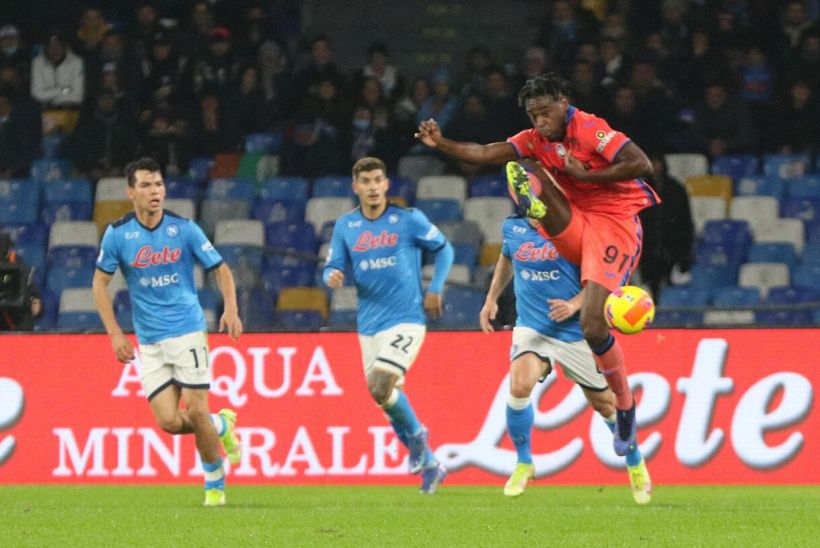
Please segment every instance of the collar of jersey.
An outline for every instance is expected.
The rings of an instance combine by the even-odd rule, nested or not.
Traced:
[[[152,232],[159,228],[162,224],[164,222],[165,214],[164,209],[162,212],[162,216],[159,223],[153,228],[150,228],[141,223],[135,213],[134,214],[134,219],[141,227],[150,232]]]
[[[365,220],[369,222],[374,222],[378,220],[384,216],[393,205],[389,203],[388,202],[387,206],[384,211],[380,215],[375,218],[371,219],[365,216],[360,205],[358,208],[361,217]]]

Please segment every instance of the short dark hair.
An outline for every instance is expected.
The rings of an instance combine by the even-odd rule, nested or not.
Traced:
[[[562,98],[570,95],[569,86],[566,80],[554,73],[547,73],[528,80],[526,82],[519,93],[518,100],[520,106],[525,106],[526,101],[535,97],[548,96],[554,100],[558,100]]]
[[[144,157],[129,163],[125,167],[125,173],[126,174],[128,186],[134,187],[136,180],[135,173],[139,170],[143,170],[151,172],[161,172],[161,168],[157,161],[150,157]]]
[[[354,179],[362,172],[380,169],[387,175],[387,172],[385,164],[381,159],[374,157],[363,157],[355,163],[352,169],[352,174]]]

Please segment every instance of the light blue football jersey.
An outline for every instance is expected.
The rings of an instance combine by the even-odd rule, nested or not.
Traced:
[[[581,291],[580,268],[560,256],[556,248],[535,229],[531,227],[526,218],[519,216],[514,216],[505,220],[502,229],[503,235],[502,254],[512,260],[514,272],[514,287],[517,316],[516,325],[530,328],[542,334],[567,342],[582,340],[583,336],[579,320],[577,315],[563,322],[557,322],[549,318],[549,308],[548,299],[558,299],[569,300]]]
[[[132,305],[133,323],[138,340],[144,345],[206,329],[206,322],[198,298],[194,280],[194,261],[198,262],[207,270],[212,270],[223,262],[222,258],[196,223],[166,210],[160,224],[151,230],[140,223],[132,212],[108,226],[103,236],[96,264],[98,269],[109,274],[121,269],[128,286]]]
[[[421,250],[436,252],[446,245],[446,239],[420,210],[389,205],[381,216],[372,220],[367,219],[358,208],[339,218],[335,223],[324,272],[336,269],[344,271],[347,266],[351,266],[357,291],[358,301],[357,320],[358,332],[364,335],[372,335],[401,323],[425,324],[421,272]]]

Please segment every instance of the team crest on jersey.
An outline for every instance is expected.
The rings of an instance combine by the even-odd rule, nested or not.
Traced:
[[[556,154],[561,158],[565,158],[567,154],[566,148],[561,144],[560,143],[555,146]]]
[[[391,224],[396,224],[398,221],[398,215],[394,214],[390,214],[388,217],[388,222]]]
[[[178,225],[174,224],[170,224],[166,229],[166,233],[168,237],[172,237],[172,238],[178,235],[179,233],[179,229]]]

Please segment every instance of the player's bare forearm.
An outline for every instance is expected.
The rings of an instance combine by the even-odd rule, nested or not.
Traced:
[[[644,152],[634,143],[628,142],[614,159],[613,163],[601,169],[590,171],[581,168],[577,170],[569,170],[571,175],[581,181],[597,183],[604,183],[622,181],[651,176],[654,170],[651,162]]]
[[[497,262],[495,268],[489,289],[485,300],[489,302],[495,302],[509,283],[513,276],[513,270],[512,261],[504,255],[500,254]]]
[[[499,164],[517,159],[517,157],[511,144],[499,142],[484,145],[475,143],[455,141],[442,137],[438,144],[437,148],[446,154],[454,157],[462,161],[478,165],[489,164]]]
[[[109,336],[122,333],[122,330],[117,321],[113,308],[113,303],[111,298],[106,291],[111,279],[113,277],[99,270],[96,270],[92,282],[92,292],[98,313]]]
[[[230,269],[224,262],[214,272],[218,287],[222,296],[225,311],[229,311],[233,313],[238,313],[235,282]]]

